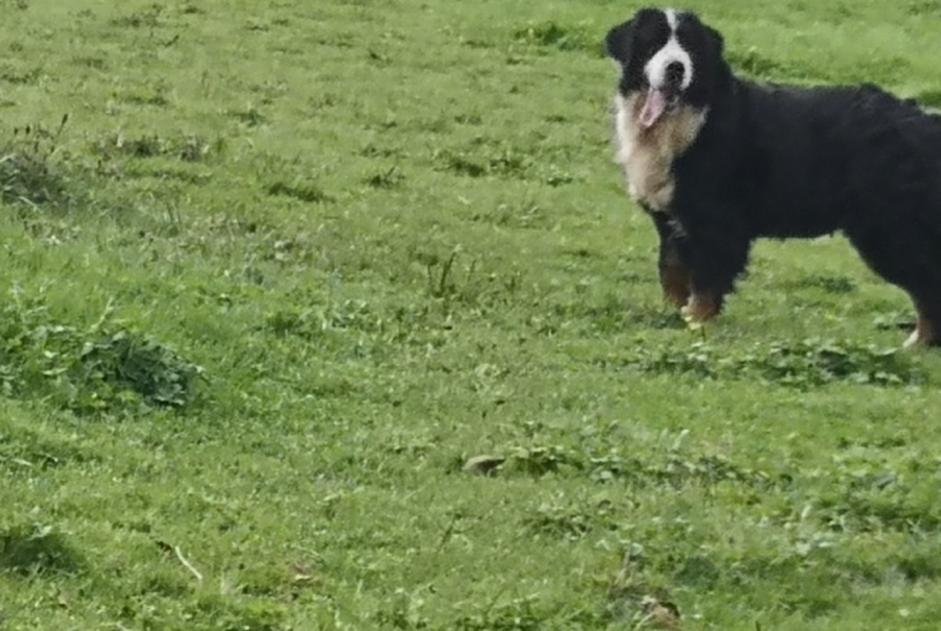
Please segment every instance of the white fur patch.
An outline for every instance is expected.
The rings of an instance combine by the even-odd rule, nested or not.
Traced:
[[[915,330],[904,344],[904,349],[910,349],[930,346],[938,341],[938,330],[932,321],[919,313],[918,323]]]
[[[642,94],[633,94],[626,97],[618,94],[615,101],[616,123],[617,161],[623,168],[631,197],[637,202],[655,211],[667,211],[673,199],[675,184],[672,168],[674,160],[683,154],[692,144],[705,123],[707,112],[683,104],[671,112],[650,129],[642,129],[638,123],[638,114],[642,104]]]
[[[678,26],[678,17],[676,11],[672,9],[666,9],[664,13],[671,30],[671,35],[667,42],[645,65],[644,71],[650,85],[655,88],[662,88],[666,83],[666,70],[670,63],[678,62],[684,67],[684,75],[681,87],[684,90],[688,89],[693,80],[694,69],[691,56],[680,44],[676,34]]]
[[[664,9],[664,12],[667,20],[673,34],[677,29],[678,23],[678,19],[676,10],[671,8]]]

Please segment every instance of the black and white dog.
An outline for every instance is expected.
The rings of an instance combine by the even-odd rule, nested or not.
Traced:
[[[928,114],[911,101],[902,101],[872,85],[805,89],[758,85],[735,77],[723,56],[723,38],[692,13],[646,8],[607,34],[607,50],[623,69],[615,104],[618,160],[623,167],[632,197],[652,216],[661,239],[660,276],[665,296],[699,322],[716,316],[746,265],[751,244],[757,237],[813,237],[842,230],[874,271],[911,294],[918,313],[918,326],[907,345],[941,345],[941,116]]]

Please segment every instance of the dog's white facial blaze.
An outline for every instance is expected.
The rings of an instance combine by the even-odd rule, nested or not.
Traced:
[[[650,86],[654,89],[660,89],[665,87],[667,82],[667,67],[674,62],[681,64],[684,70],[683,80],[680,86],[682,90],[688,89],[693,81],[694,68],[690,54],[683,48],[678,39],[677,34],[679,19],[675,10],[667,8],[664,12],[671,31],[670,36],[666,44],[652,56],[645,66],[644,72]]]
[[[663,10],[667,20],[672,32],[676,31],[678,23],[678,19],[676,9],[668,8]]]

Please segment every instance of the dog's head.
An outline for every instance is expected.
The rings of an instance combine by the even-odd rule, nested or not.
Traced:
[[[717,31],[702,23],[695,14],[667,9],[641,9],[631,20],[612,29],[606,39],[607,52],[623,68],[619,89],[623,97],[637,96],[642,104],[639,108],[637,123],[644,129],[652,128],[685,104],[701,110],[707,106],[729,75],[729,69],[723,58],[723,39]]]

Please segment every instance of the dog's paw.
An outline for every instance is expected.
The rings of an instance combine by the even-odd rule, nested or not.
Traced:
[[[684,317],[688,320],[695,323],[704,323],[716,317],[721,312],[721,303],[709,295],[693,293],[682,310]]]
[[[903,350],[912,350],[941,345],[941,337],[938,333],[937,327],[934,326],[932,322],[925,318],[919,318],[917,326],[915,330],[904,344]]]

